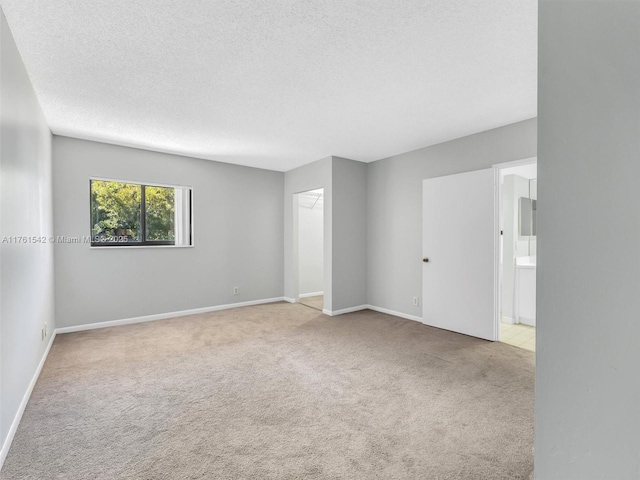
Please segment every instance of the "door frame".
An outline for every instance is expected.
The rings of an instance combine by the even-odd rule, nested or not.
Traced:
[[[496,164],[493,165],[494,173],[494,206],[495,210],[494,219],[494,283],[494,312],[495,316],[494,321],[494,340],[499,342],[500,330],[500,319],[502,304],[502,290],[500,287],[502,283],[502,268],[500,268],[500,240],[500,226],[502,222],[502,213],[500,198],[501,200],[502,191],[500,181],[500,171],[503,169],[537,163],[537,156],[524,159]]]

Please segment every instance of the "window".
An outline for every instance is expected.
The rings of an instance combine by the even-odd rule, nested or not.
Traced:
[[[192,190],[188,187],[149,185],[112,180],[90,179],[91,246],[136,246],[159,245],[192,246]]]

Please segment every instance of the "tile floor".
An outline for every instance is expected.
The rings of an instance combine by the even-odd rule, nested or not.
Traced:
[[[532,351],[535,351],[535,340],[536,338],[535,327],[522,324],[513,324],[501,323],[500,326],[501,329],[500,334],[500,341],[511,345]]]

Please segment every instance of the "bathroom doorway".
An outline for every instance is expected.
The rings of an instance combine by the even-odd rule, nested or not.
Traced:
[[[299,303],[322,312],[324,304],[324,188],[297,193],[298,201],[298,281]]]
[[[537,237],[537,159],[525,161],[498,167],[499,190],[499,263],[498,267],[499,289],[499,341],[535,352]]]

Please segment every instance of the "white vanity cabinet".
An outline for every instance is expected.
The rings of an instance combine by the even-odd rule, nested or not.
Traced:
[[[528,325],[535,326],[536,312],[536,268],[535,264],[529,263],[515,264],[515,295],[514,310],[515,322]]]

